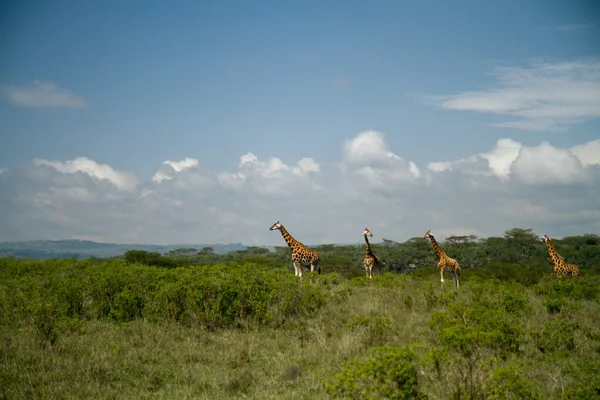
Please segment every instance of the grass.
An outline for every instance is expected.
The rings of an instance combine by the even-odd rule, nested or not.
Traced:
[[[40,314],[17,309],[9,300],[12,291],[26,291],[33,284],[23,277],[31,276],[36,282],[42,274],[34,267],[27,269],[18,267],[20,287],[8,286],[6,271],[2,278],[0,341],[0,398],[15,399],[145,398],[210,399],[306,399],[339,397],[356,398],[386,398],[380,394],[394,386],[387,398],[403,398],[391,378],[380,382],[364,366],[388,371],[392,365],[380,365],[389,354],[407,358],[406,364],[414,367],[415,389],[412,398],[530,398],[534,399],[591,398],[600,394],[597,366],[600,359],[600,294],[593,290],[600,282],[597,276],[584,276],[575,281],[559,281],[550,275],[531,285],[495,280],[480,280],[480,271],[463,271],[460,291],[456,292],[449,280],[441,290],[436,269],[413,276],[392,274],[375,275],[371,281],[361,277],[349,280],[330,274],[305,276],[301,284],[295,279],[273,275],[274,281],[287,284],[272,290],[289,290],[286,285],[305,285],[326,295],[327,300],[310,312],[293,313],[278,323],[268,323],[250,319],[243,324],[219,326],[168,319],[147,319],[143,315],[123,322],[87,311],[91,301],[83,288],[81,317],[57,316],[51,331],[40,326]],[[87,275],[107,271],[100,266],[85,266]],[[164,285],[155,280],[157,294]],[[69,275],[75,283],[84,277]],[[400,370],[397,374],[412,374],[409,369]],[[267,283],[271,275],[260,273]],[[371,354],[380,348],[379,357]],[[57,337],[50,341],[50,331]]]

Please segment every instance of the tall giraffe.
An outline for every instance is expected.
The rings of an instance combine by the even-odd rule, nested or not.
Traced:
[[[292,249],[292,259],[295,272],[295,276],[302,277],[303,266],[310,264],[312,273],[317,266],[319,275],[322,269],[318,265],[320,261],[320,257],[317,251],[308,249],[300,242],[294,239],[280,222],[278,221],[269,228],[269,230],[280,230],[281,233],[288,246]]]
[[[381,266],[381,261],[379,257],[374,255],[371,249],[367,236],[373,237],[372,232],[366,227],[363,233],[365,239],[366,247],[366,254],[363,263],[363,267],[365,268],[366,274],[369,279],[372,279],[372,270],[374,266]]]
[[[576,265],[567,263],[563,257],[557,252],[550,238],[546,234],[540,238],[539,242],[545,242],[551,259],[554,265],[553,272],[559,277],[563,275],[579,276],[580,274],[579,268]]]
[[[424,235],[423,239],[430,238],[435,254],[438,259],[438,268],[440,268],[441,279],[442,287],[444,284],[444,272],[446,269],[450,272],[452,272],[453,277],[456,287],[459,288],[459,285],[461,269],[458,262],[454,259],[450,257],[441,249],[430,230],[427,230],[426,234]]]

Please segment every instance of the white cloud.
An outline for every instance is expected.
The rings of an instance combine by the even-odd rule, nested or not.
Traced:
[[[428,164],[427,164],[426,168],[433,172],[437,172],[450,171],[452,170],[452,163],[450,162],[444,161],[446,162],[432,162]]]
[[[520,143],[510,139],[500,139],[497,143],[496,147],[491,151],[487,153],[481,154],[481,157],[487,160],[490,168],[493,171],[495,175],[501,178],[507,178],[510,171],[510,167],[518,157],[522,146]]]
[[[320,167],[318,163],[312,159],[307,157],[305,157],[298,162],[298,165],[301,170],[306,173],[311,172],[320,172]]]
[[[354,137],[345,141],[342,150],[342,162],[340,166],[341,170],[349,181],[356,183],[361,182],[373,189],[391,192],[405,189],[407,185],[414,184],[421,175],[421,171],[415,163],[404,159],[390,150],[383,134],[377,131],[369,130],[358,134]]]
[[[539,146],[533,147],[522,147],[519,155],[510,167],[511,172],[515,174],[515,177],[524,183],[532,185],[543,184],[562,184],[577,183],[583,180],[587,180],[589,177],[584,170],[581,161],[574,155],[567,150],[553,147],[547,142],[542,142]]]
[[[531,64],[529,68],[505,67],[498,67],[491,73],[499,82],[498,87],[476,91],[466,91],[451,95],[441,95],[428,97],[438,106],[445,109],[464,111],[474,111],[507,116],[511,120],[488,124],[494,126],[512,128],[531,131],[559,131],[567,129],[572,124],[600,116],[600,60],[594,59],[571,62],[546,63],[540,62]]]
[[[453,171],[468,175],[481,175],[494,176],[501,181],[506,181],[510,178],[532,186],[550,184],[572,184],[593,179],[596,171],[589,171],[585,167],[589,165],[600,164],[599,157],[595,151],[599,145],[600,141],[593,141],[568,149],[554,147],[545,141],[536,146],[529,147],[511,139],[500,139],[492,150],[472,156],[466,159],[450,162],[436,162],[428,164],[428,170],[435,173]],[[481,165],[485,159],[485,168]]]
[[[583,166],[594,165],[600,165],[600,139],[596,139],[598,140],[591,141],[581,145],[574,146],[570,150],[581,162]]]
[[[168,160],[163,162],[161,168],[154,173],[152,180],[159,183],[165,180],[169,180],[173,178],[176,174],[181,172],[187,170],[198,167],[199,163],[197,159],[190,158],[186,158],[180,161],[172,161]]]
[[[11,85],[6,90],[6,94],[9,100],[14,104],[25,107],[36,108],[85,107],[86,103],[85,100],[68,89],[62,88],[51,82],[46,82],[35,80],[31,84],[24,86],[19,86]]]
[[[306,157],[300,160],[297,164],[293,166],[285,164],[280,158],[274,157],[264,161],[260,160],[257,156],[250,152],[240,157],[240,161],[238,165],[238,171],[234,173],[223,172],[218,174],[217,178],[222,185],[239,190],[244,189],[250,190],[260,195],[291,195],[305,188],[319,188],[318,184],[313,179],[313,175],[320,173],[320,166],[316,161],[311,158]]]
[[[307,244],[360,242],[362,229],[369,225],[378,240],[384,238],[402,241],[432,229],[441,238],[454,234],[498,235],[515,226],[527,227],[556,236],[599,232],[600,165],[596,153],[598,142],[593,141],[569,148],[555,147],[545,141],[530,147],[510,139],[502,139],[490,150],[455,161],[445,160],[421,168],[391,150],[382,133],[367,130],[342,143],[339,169],[306,157],[295,162],[286,162],[276,157],[262,159],[251,153],[242,155],[237,166],[227,171],[216,171],[199,167],[198,160],[169,161],[160,165],[158,171],[169,171],[169,179],[142,179],[84,158],[65,162],[38,160],[0,176],[0,240],[47,238],[102,238],[110,242],[181,243],[241,242],[251,245],[285,245],[281,236],[267,229],[274,222],[279,219],[295,238]]]
[[[64,174],[71,174],[82,173],[94,178],[108,181],[115,185],[118,189],[129,190],[134,189],[137,184],[137,179],[133,174],[121,172],[115,170],[107,164],[100,164],[85,157],[78,157],[72,160],[64,162],[56,161],[50,161],[43,159],[35,159],[32,163],[36,166],[49,166]]]
[[[163,164],[170,165],[176,172],[180,172],[194,167],[197,167],[199,163],[197,159],[190,158],[186,158],[182,160],[177,162],[171,161],[167,161],[163,162]]]
[[[400,157],[388,150],[384,135],[380,132],[370,130],[358,134],[344,143],[343,150],[344,161],[349,164],[363,165],[368,164],[376,164],[374,165],[386,164],[389,160],[400,159]]]

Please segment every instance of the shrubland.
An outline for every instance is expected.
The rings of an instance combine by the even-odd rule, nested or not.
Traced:
[[[558,251],[583,270],[580,278],[555,278],[544,245],[538,244],[530,231],[515,228],[502,237],[476,241],[473,237],[450,238],[441,246],[463,265],[460,290],[455,289],[450,278],[442,288],[429,242],[418,237],[403,243],[387,241],[372,248],[386,263],[369,281],[360,265],[365,252],[363,246],[320,246],[322,274],[307,272],[301,280],[293,275],[287,248],[278,248],[273,252],[258,247],[224,255],[213,254],[208,248],[163,254],[131,251],[119,258],[78,260],[72,259],[37,260],[8,257],[0,259],[0,398],[15,399],[58,398],[164,398],[217,399],[221,398],[474,399],[596,399],[600,395],[600,241],[593,234],[554,241]]]

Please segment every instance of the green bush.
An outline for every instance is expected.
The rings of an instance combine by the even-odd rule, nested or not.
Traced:
[[[384,346],[370,349],[364,356],[343,362],[342,371],[330,378],[327,384],[327,391],[333,398],[358,399],[425,399],[426,397],[419,389],[417,370],[415,366],[415,353],[405,348]]]
[[[497,279],[502,282],[513,282],[522,284],[528,286],[536,283],[545,275],[549,272],[547,267],[539,261],[530,260],[523,264],[514,264],[494,261],[486,263],[480,267],[465,269],[463,275],[467,279],[477,278],[480,281],[486,281],[490,279]]]
[[[522,317],[530,306],[529,302],[519,291],[519,287],[514,284],[508,286],[498,281],[490,282],[472,282],[468,289],[463,290],[458,299],[431,314],[429,325],[432,334],[430,338],[431,344],[438,350],[427,353],[434,363],[434,370],[437,375],[443,375],[445,370],[449,368],[455,369],[457,373],[454,380],[456,386],[452,389],[455,397],[480,398],[485,395],[483,383],[487,379],[483,367],[484,361],[492,359],[507,360],[520,355],[522,344],[525,338]]]
[[[567,389],[565,393],[565,399],[576,400],[591,400],[600,398],[600,361],[596,361],[587,364],[575,371],[574,378],[572,382]]]
[[[420,237],[409,243],[412,250],[406,252],[393,243],[377,248],[377,253],[390,259],[390,266],[424,265],[410,274],[377,271],[373,279],[366,279],[361,264],[364,246],[326,246],[322,258],[328,268],[322,274],[308,272],[299,280],[289,267],[289,248],[273,253],[259,247],[224,255],[183,250],[160,256],[174,262],[173,266],[119,258],[78,261],[73,259],[41,260],[0,258],[0,360],[0,398],[77,397],[212,397],[306,397],[371,398],[544,398],[590,399],[599,397],[600,311],[600,277],[593,274],[593,264],[582,264],[582,277],[562,279],[552,275],[544,247],[514,251],[504,260],[514,264],[490,262],[489,252],[463,271],[460,290],[453,289],[449,276],[442,289],[430,245]],[[338,374],[327,375],[325,385],[318,385],[318,377],[334,368]],[[154,351],[157,344],[169,347],[168,353]],[[565,245],[574,256],[578,251],[576,245]],[[478,245],[489,249],[495,241]]]
[[[560,351],[570,352],[576,349],[577,345],[575,334],[581,328],[578,324],[560,319],[556,319],[547,322],[539,333],[534,333],[534,337],[538,350],[543,353],[552,353]]]
[[[504,311],[508,313],[519,317],[531,309],[531,305],[527,299],[521,294],[516,292],[510,292],[505,294],[500,298],[500,303]]]
[[[32,308],[34,309],[34,320],[35,330],[44,347],[47,345],[54,346],[58,340],[59,332],[58,321],[58,317],[55,311],[54,304],[42,301],[32,304]]]
[[[589,276],[581,276],[576,278],[568,277],[558,277],[550,274],[541,279],[538,284],[533,287],[536,294],[553,298],[569,298],[575,300],[587,300],[600,302],[600,292],[597,287],[600,287],[600,277],[591,275]]]
[[[38,332],[49,341],[55,342],[57,321],[67,318],[92,319],[106,319],[122,322],[127,322],[142,318],[158,322],[175,321],[186,325],[197,324],[212,328],[239,327],[252,323],[263,325],[276,325],[284,323],[289,317],[311,314],[321,307],[338,291],[341,278],[339,274],[308,274],[302,281],[287,271],[254,264],[236,264],[170,268],[133,264],[123,260],[97,262],[53,260],[38,262],[9,260],[3,268],[4,275],[9,270],[18,276],[9,274],[0,289],[0,318],[7,322],[30,314],[36,321]],[[48,314],[45,308],[33,304],[51,304],[52,314]]]
[[[487,399],[494,400],[533,400],[542,399],[539,389],[534,382],[526,378],[521,368],[515,365],[510,365],[496,368],[493,372],[491,377],[486,383],[486,387],[485,394]]]
[[[458,295],[458,291],[452,289],[448,290],[444,290],[440,289],[439,282],[427,281],[423,286],[422,292],[424,297],[426,306],[428,311],[447,306],[457,300]]]

